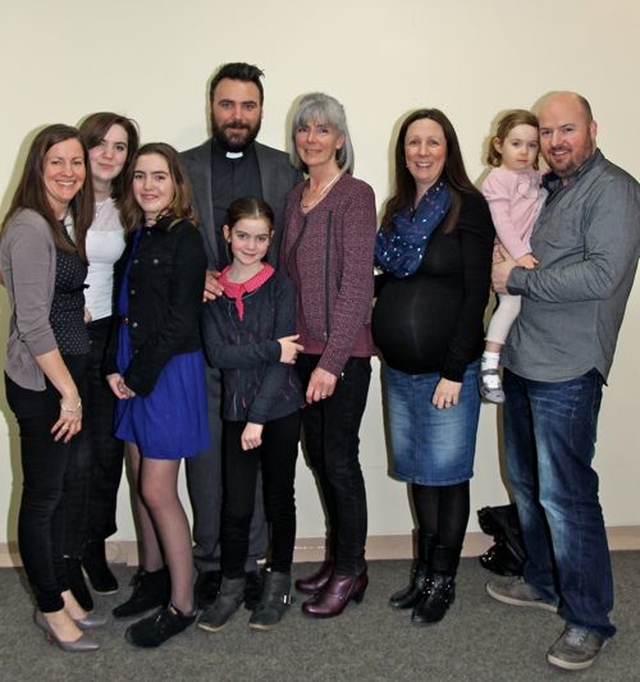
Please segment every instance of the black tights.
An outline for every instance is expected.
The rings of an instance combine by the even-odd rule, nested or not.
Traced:
[[[438,544],[453,548],[458,548],[462,546],[469,517],[470,509],[469,480],[458,484],[447,486],[427,486],[412,484],[410,489],[420,533],[428,534],[436,536]]]

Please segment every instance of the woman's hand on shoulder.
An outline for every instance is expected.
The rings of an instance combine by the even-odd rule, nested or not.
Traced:
[[[264,425],[250,422],[248,422],[243,431],[241,437],[241,446],[244,452],[260,446],[262,442],[262,434]]]
[[[306,392],[306,402],[310,404],[324,400],[332,396],[336,387],[338,377],[331,373],[317,366],[312,372]]]
[[[283,337],[278,339],[281,349],[280,362],[286,364],[295,364],[298,354],[304,350],[304,347],[300,344],[295,342],[299,339],[299,334]]]
[[[462,385],[462,383],[449,380],[445,378],[441,378],[436,386],[431,403],[438,409],[448,409],[457,405],[459,401],[459,397]]]
[[[220,273],[219,271],[207,270],[205,280],[205,286],[203,296],[203,302],[213,301],[223,294],[223,288],[219,281]]]

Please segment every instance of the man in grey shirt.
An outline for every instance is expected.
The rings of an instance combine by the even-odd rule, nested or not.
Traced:
[[[528,556],[523,579],[508,583],[488,582],[487,592],[501,602],[559,612],[566,622],[564,631],[547,653],[547,661],[560,668],[578,671],[591,665],[605,641],[616,633],[608,617],[613,605],[613,588],[609,553],[598,493],[598,477],[591,465],[595,450],[596,428],[603,387],[611,366],[618,334],[635,275],[640,249],[640,186],[629,174],[606,160],[596,145],[597,128],[588,102],[576,93],[560,92],[545,97],[539,111],[541,151],[552,172],[543,181],[550,193],[534,228],[531,245],[540,266],[531,271],[517,266],[510,258],[494,266],[493,285],[496,292],[522,295],[522,308],[503,351],[505,403],[504,428],[508,473],[522,527],[523,537]]]

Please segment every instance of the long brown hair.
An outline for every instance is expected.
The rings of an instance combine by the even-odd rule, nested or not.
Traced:
[[[166,160],[170,176],[174,186],[174,199],[165,211],[165,215],[173,216],[175,222],[182,220],[188,220],[193,223],[197,223],[197,216],[192,204],[192,190],[185,170],[178,153],[173,147],[165,143],[158,142],[143,144],[136,153],[130,165],[126,179],[126,190],[121,211],[121,220],[127,231],[136,230],[144,222],[144,213],[134,197],[132,186],[137,161],[141,156],[156,154],[162,157]]]
[[[32,209],[45,218],[51,228],[56,248],[63,251],[77,252],[82,260],[86,262],[85,242],[87,231],[94,217],[94,198],[92,180],[87,148],[76,128],[62,124],[54,124],[46,127],[37,134],[29,149],[21,178],[2,225],[2,232],[12,216],[22,209]],[[65,229],[54,213],[47,198],[43,177],[45,156],[54,145],[72,139],[77,139],[82,148],[86,174],[84,184],[68,205],[73,221],[75,246],[70,243],[65,233]]]
[[[100,145],[104,137],[113,125],[119,125],[124,129],[127,135],[127,154],[122,171],[113,181],[111,195],[119,206],[125,192],[125,178],[139,145],[139,136],[137,124],[134,120],[112,112],[96,112],[86,117],[79,126],[79,131],[89,150]]]
[[[406,165],[405,150],[405,140],[409,126],[416,121],[423,119],[431,119],[442,127],[446,139],[447,149],[445,164],[441,176],[450,192],[451,200],[451,207],[444,221],[444,231],[451,232],[456,226],[461,204],[460,193],[479,193],[469,178],[465,169],[457,136],[452,124],[443,112],[434,108],[424,108],[410,113],[402,122],[395,145],[395,194],[387,201],[380,229],[387,231],[391,227],[394,214],[412,205],[415,199],[416,189],[415,181]]]

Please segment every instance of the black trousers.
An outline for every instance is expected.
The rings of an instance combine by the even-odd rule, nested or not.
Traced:
[[[258,472],[261,468],[265,512],[270,534],[269,566],[275,572],[290,572],[296,533],[296,518],[294,484],[300,427],[300,411],[264,424],[261,446],[245,452],[241,447],[241,435],[245,427],[245,422],[223,422],[223,506],[221,536],[222,569],[225,577],[236,578],[244,575],[249,542],[250,525],[254,510]]]
[[[209,422],[211,437],[211,444],[209,448],[186,460],[186,476],[193,517],[194,564],[199,572],[221,570],[221,523],[223,498],[222,459],[221,380],[220,370],[207,367],[207,383]],[[245,566],[245,571],[256,571],[257,561],[265,557],[267,546],[267,528],[262,497],[262,485],[257,485],[254,512],[250,528],[248,556]]]
[[[356,575],[365,568],[364,556],[367,531],[367,509],[365,485],[359,461],[359,428],[366,404],[370,381],[371,367],[370,358],[351,357],[347,362],[338,380],[334,394],[329,398],[305,407],[302,412],[305,451],[323,499],[327,520],[330,558],[335,562],[335,572],[341,575]],[[311,374],[319,360],[319,356],[300,354],[296,365],[305,391]]]
[[[117,531],[116,518],[117,495],[123,469],[124,443],[113,436],[114,424],[115,397],[106,382],[103,366],[104,356],[112,325],[112,318],[105,318],[91,323],[88,327],[91,345],[90,363],[88,369],[86,387],[85,411],[86,417],[81,442],[81,460],[87,467],[88,480],[86,486],[87,500],[85,508],[86,524],[83,530],[84,537],[75,538],[75,547],[81,546],[83,539],[102,541]]]
[[[67,508],[66,485],[73,476],[78,464],[79,440],[77,435],[68,443],[54,441],[51,431],[60,414],[60,394],[47,380],[46,391],[33,391],[20,387],[5,374],[5,384],[8,404],[16,416],[20,431],[21,460],[23,476],[23,487],[18,520],[18,543],[24,567],[39,609],[45,613],[63,609],[62,592],[69,588],[64,559]],[[86,370],[87,356],[66,356],[64,360],[78,387],[82,384]]]

